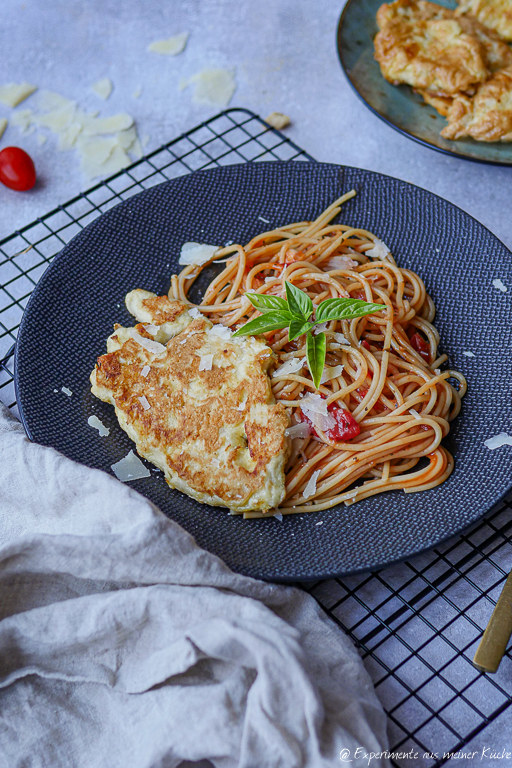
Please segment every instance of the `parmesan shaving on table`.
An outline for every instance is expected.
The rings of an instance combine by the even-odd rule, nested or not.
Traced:
[[[236,83],[233,70],[221,69],[205,69],[191,77],[190,79],[181,81],[180,86],[182,90],[192,85],[194,89],[193,101],[197,103],[223,107],[228,105],[236,89]]]
[[[290,125],[290,118],[286,114],[278,112],[273,112],[265,119],[265,123],[266,122],[277,130],[281,130]]]
[[[189,37],[190,32],[184,32],[169,38],[155,41],[148,46],[147,51],[163,55],[168,55],[175,56],[182,52],[185,48]]]
[[[0,103],[10,107],[16,107],[36,90],[37,90],[37,86],[32,85],[26,81],[20,84],[12,83],[0,86]]]
[[[512,436],[510,436],[506,433],[501,433],[485,441],[484,440],[484,445],[491,450],[501,447],[505,445],[512,445]]]
[[[107,100],[112,92],[113,88],[112,82],[107,76],[95,82],[91,87],[94,93],[104,100]]]

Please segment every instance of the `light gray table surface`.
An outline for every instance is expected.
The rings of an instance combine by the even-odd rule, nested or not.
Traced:
[[[140,135],[149,135],[148,152],[219,111],[215,107],[193,104],[191,90],[180,91],[179,82],[206,67],[236,68],[237,89],[230,105],[246,107],[265,117],[272,111],[286,112],[293,121],[286,134],[318,160],[363,167],[404,179],[437,193],[468,211],[512,248],[511,169],[478,164],[446,156],[412,142],[386,125],[369,111],[351,89],[339,65],[335,44],[336,26],[344,1],[316,0],[173,0],[166,3],[147,0],[2,0],[0,83],[25,80],[76,100],[87,109],[100,109],[103,116],[126,110],[135,117]],[[12,144],[22,146],[34,157],[39,175],[38,187],[28,193],[16,193],[0,187],[0,238],[8,234],[90,186],[80,173],[76,152],[58,152],[54,137],[39,147],[35,133],[27,137],[10,125],[0,143],[0,148]],[[149,42],[189,30],[188,48],[177,57],[166,57],[146,52]],[[114,82],[114,91],[106,103],[90,91],[90,84],[106,75]],[[0,104],[0,117],[9,117],[12,110]],[[140,85],[144,89],[138,100],[132,95]],[[30,108],[32,96],[22,105]]]

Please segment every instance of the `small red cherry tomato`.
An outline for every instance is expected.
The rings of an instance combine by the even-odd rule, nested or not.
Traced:
[[[31,158],[23,149],[16,147],[6,147],[0,153],[0,180],[3,184],[11,189],[18,191],[25,191],[30,189],[36,184],[36,172],[34,164]]]
[[[430,346],[420,334],[417,332],[411,337],[410,342],[412,347],[428,364],[430,361]]]

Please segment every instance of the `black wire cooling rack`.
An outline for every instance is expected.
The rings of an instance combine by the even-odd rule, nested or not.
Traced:
[[[440,766],[462,752],[473,755],[465,765],[497,764],[490,755],[512,750],[512,729],[510,721],[512,698],[512,652],[508,650],[496,675],[481,674],[470,662],[512,564],[512,500],[508,500],[463,534],[437,548],[407,561],[375,572],[303,585],[319,602],[331,618],[349,633],[359,648],[389,719],[390,748],[395,766]],[[13,351],[20,320],[32,290],[50,261],[75,234],[106,210],[142,190],[185,173],[233,163],[276,159],[314,161],[307,153],[247,109],[230,109],[208,120],[111,177],[0,241],[0,399],[16,412],[13,378]],[[501,757],[500,768],[512,764]]]

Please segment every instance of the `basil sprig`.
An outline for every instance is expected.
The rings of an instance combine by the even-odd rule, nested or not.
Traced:
[[[319,387],[325,364],[326,350],[327,346],[325,333],[312,334],[315,325],[335,320],[347,320],[367,315],[385,309],[384,305],[371,303],[356,299],[348,298],[327,299],[319,304],[316,308],[308,295],[289,282],[285,281],[287,299],[275,296],[248,292],[246,296],[261,315],[247,323],[233,334],[234,336],[249,335],[256,335],[289,327],[289,342],[306,333],[306,359],[315,387]],[[311,320],[314,312],[315,319]]]

